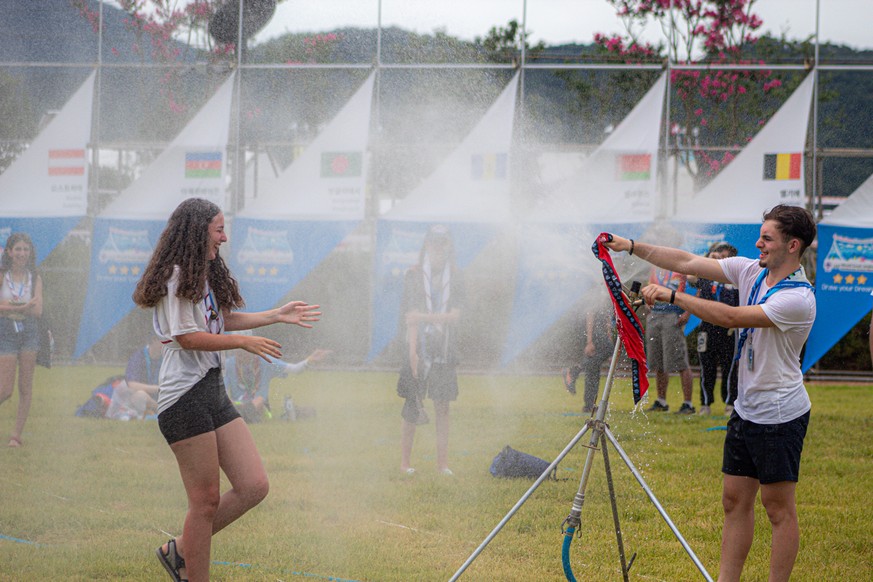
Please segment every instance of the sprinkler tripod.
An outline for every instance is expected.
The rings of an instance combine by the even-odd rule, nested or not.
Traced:
[[[562,523],[562,532],[564,539],[562,546],[562,564],[567,581],[576,582],[569,560],[569,548],[578,529],[581,537],[581,513],[593,460],[599,445],[602,452],[623,580],[628,582],[630,569],[636,557],[635,552],[627,562],[625,553],[607,445],[607,440],[615,449],[702,575],[707,582],[712,582],[712,578],[681,534],[613,434],[605,421],[616,365],[621,352],[621,339],[617,336],[614,350],[600,404],[596,407],[582,432],[591,431],[589,443],[585,445],[588,449],[578,491],[575,495],[570,513]],[[644,303],[638,297],[640,282],[634,282],[630,295],[634,300],[630,303],[636,309]]]
[[[590,429],[591,437],[587,446],[588,450],[579,487],[574,499],[570,514],[562,523],[562,533],[564,540],[562,546],[562,563],[567,581],[576,582],[569,562],[569,548],[575,533],[581,526],[581,513],[594,455],[599,443],[603,454],[612,511],[623,577],[625,582],[629,581],[629,571],[637,554],[627,563],[625,556],[611,471],[606,443],[611,443],[690,557],[707,582],[712,582],[712,578],[676,527],[614,436],[604,421],[617,363],[622,348],[621,339],[617,336],[614,350],[600,404],[595,409],[583,428],[571,441],[477,548],[451,578],[449,582],[455,582],[534,492]],[[631,304],[636,309],[643,304],[638,295],[640,284],[634,281],[632,290],[629,294],[634,300]]]

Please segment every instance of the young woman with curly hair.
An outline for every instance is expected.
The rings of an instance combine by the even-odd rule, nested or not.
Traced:
[[[0,259],[0,354],[0,404],[9,399],[13,393],[17,369],[18,377],[19,399],[16,423],[8,442],[9,447],[17,448],[22,446],[22,434],[31,406],[33,379],[39,343],[39,322],[43,309],[43,293],[42,280],[35,266],[35,250],[29,235],[17,231],[8,237]]]
[[[218,252],[221,244],[227,241],[223,213],[215,203],[196,198],[183,201],[172,214],[132,297],[137,306],[154,309],[153,325],[164,346],[157,407],[159,427],[176,458],[189,503],[182,534],[155,550],[160,561],[174,580],[204,581],[209,579],[211,537],[260,502],[268,492],[268,478],[249,429],[226,394],[221,373],[223,350],[242,349],[265,359],[281,357],[280,344],[266,337],[222,333],[256,328],[276,323],[294,324],[307,328],[320,317],[319,307],[295,300],[275,309],[253,313],[235,311],[244,305],[238,286]],[[220,469],[227,477],[232,488],[220,494]]]

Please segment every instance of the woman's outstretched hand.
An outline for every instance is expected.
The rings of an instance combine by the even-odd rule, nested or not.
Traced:
[[[239,336],[242,341],[241,349],[251,353],[262,358],[268,362],[272,362],[271,358],[276,359],[281,358],[280,344],[274,340],[259,336]]]
[[[310,305],[302,301],[292,301],[278,308],[277,313],[277,318],[279,322],[297,325],[306,328],[312,328],[311,322],[319,321],[321,312],[317,310],[321,307],[318,305]]]

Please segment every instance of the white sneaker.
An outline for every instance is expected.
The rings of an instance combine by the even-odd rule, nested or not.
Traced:
[[[449,468],[445,468],[441,470],[440,469],[440,473],[443,475],[448,476],[452,476],[455,474]]]
[[[707,416],[711,415],[711,407],[709,406],[702,406],[699,410],[698,415],[705,416]]]
[[[732,405],[726,405],[725,408],[725,415],[730,417],[734,409],[734,406]]]

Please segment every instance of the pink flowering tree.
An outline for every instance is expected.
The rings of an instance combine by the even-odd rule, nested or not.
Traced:
[[[205,54],[212,64],[235,60],[236,48],[234,44],[218,44],[208,34],[208,21],[224,0],[117,0],[118,7],[127,14],[122,24],[135,40],[128,46],[110,46],[105,57],[109,62],[114,57],[124,62],[132,55],[142,63],[173,65],[188,60],[193,50],[201,60]],[[183,78],[187,73],[183,68],[170,66],[160,72],[157,80],[160,99],[159,106],[144,118],[141,126],[145,136],[162,137],[172,134],[190,118],[192,108],[203,102],[203,89],[191,91]],[[70,0],[97,33],[99,29],[99,14],[84,0]],[[153,83],[155,79],[149,75],[141,75],[141,83]],[[142,95],[149,94],[144,85]]]
[[[670,128],[674,141],[688,147],[700,146],[692,156],[681,156],[691,174],[696,177],[699,185],[707,181],[735,157],[730,151],[705,150],[702,145],[739,148],[751,139],[785,89],[782,81],[767,69],[741,69],[742,65],[764,65],[756,48],[762,20],[752,12],[756,0],[606,0],[615,7],[625,29],[623,34],[595,35],[595,42],[602,52],[626,63],[631,63],[666,57],[679,64],[696,63],[739,66],[725,70],[671,70],[671,80],[678,102]],[[651,23],[661,27],[664,41],[656,47],[640,41],[643,28]]]

